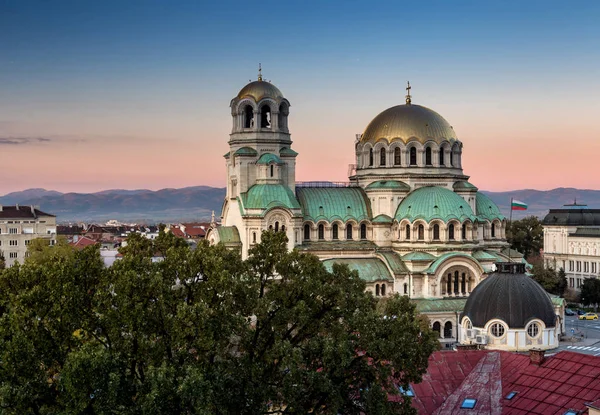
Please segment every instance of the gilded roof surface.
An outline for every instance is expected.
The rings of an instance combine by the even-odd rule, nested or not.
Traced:
[[[403,182],[394,180],[380,180],[371,183],[365,187],[366,190],[391,190],[410,191],[410,186]]]
[[[452,219],[456,219],[461,222],[468,219],[474,222],[475,216],[469,205],[464,199],[454,192],[445,188],[434,186],[428,186],[417,189],[412,192],[401,202],[396,211],[395,218],[399,221],[406,219],[412,222],[418,219],[422,219],[428,222],[434,219],[439,219],[446,222]]]
[[[259,80],[251,82],[241,89],[237,96],[240,99],[247,97],[251,97],[257,102],[264,98],[268,98],[277,99],[283,98],[283,95],[279,89],[269,82]]]
[[[343,258],[337,259],[324,260],[323,263],[328,271],[331,272],[333,268],[334,263],[346,265],[352,270],[356,270],[363,281],[372,282],[383,280],[392,282],[393,280],[389,270],[381,260],[377,258]]]
[[[271,153],[265,153],[260,156],[260,157],[256,163],[257,164],[269,164],[273,163],[277,164],[281,164],[283,163],[281,159],[276,155]]]
[[[505,218],[501,213],[499,209],[495,203],[487,196],[480,192],[476,192],[476,213],[478,217],[482,219],[491,221],[495,219],[503,220]]]
[[[330,222],[337,220],[344,222],[351,220],[358,222],[370,219],[372,215],[371,213],[370,206],[362,189],[357,187],[320,188],[302,187],[296,187],[296,193],[302,208],[305,220],[310,220],[316,223],[320,220],[324,220]]]
[[[490,320],[499,319],[505,322],[509,328],[523,328],[533,319],[540,319],[548,327],[554,327],[556,318],[551,300],[548,294],[535,280],[522,273],[493,273],[477,285],[467,300],[462,317],[467,316],[475,327],[484,327]]]
[[[241,200],[244,209],[261,209],[265,210],[275,207],[281,207],[289,209],[299,209],[300,207],[292,191],[286,186],[279,184],[255,184],[246,192],[241,194]]]
[[[444,141],[454,140],[458,139],[451,125],[440,115],[436,112],[428,108],[418,105],[400,105],[389,108],[378,115],[372,120],[366,128],[361,138],[361,142],[376,142],[381,140],[385,140],[389,142],[399,140],[405,143],[415,139],[423,144],[430,139],[440,144]]]

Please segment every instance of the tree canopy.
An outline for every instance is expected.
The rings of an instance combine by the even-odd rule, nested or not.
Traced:
[[[543,249],[543,227],[541,221],[535,216],[529,216],[519,220],[512,221],[507,228],[507,241],[511,244],[511,248],[516,250],[522,253],[526,259],[532,256],[539,255],[541,249]]]
[[[586,278],[581,286],[580,297],[582,303],[587,306],[590,305],[594,307],[594,310],[597,310],[597,307],[600,302],[600,280],[593,278]]]
[[[287,251],[284,233],[265,232],[245,262],[236,252],[201,242],[194,251],[176,238],[162,233],[156,241],[131,236],[121,258],[110,269],[103,266],[97,245],[78,251],[64,245],[54,247],[38,245],[25,263],[0,271],[0,406],[5,414],[97,413],[116,414],[254,414],[283,413],[348,414],[373,413],[383,414],[414,413],[408,397],[399,394],[399,387],[406,391],[410,382],[419,382],[427,366],[428,357],[438,346],[437,338],[406,297],[395,296],[379,303],[368,291],[357,273],[338,265],[329,273],[315,256]],[[158,251],[165,258],[160,262],[151,260]]]

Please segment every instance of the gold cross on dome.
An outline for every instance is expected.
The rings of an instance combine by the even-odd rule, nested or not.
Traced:
[[[261,63],[259,63],[258,80],[258,81],[262,81],[263,80],[262,76],[262,72]]]
[[[409,105],[411,104],[411,97],[410,92],[411,88],[410,83],[411,82],[407,81],[407,85],[406,89],[407,93],[406,98],[406,104]]]

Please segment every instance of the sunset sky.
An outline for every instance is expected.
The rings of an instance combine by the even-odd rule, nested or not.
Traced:
[[[571,187],[600,189],[600,1],[504,1],[500,2],[420,1],[253,1],[51,0],[0,0],[0,194],[36,187],[68,192],[90,192],[113,188],[148,189],[202,185],[225,186],[227,142],[231,128],[230,101],[250,79],[256,79],[258,63],[262,63],[264,77],[274,83],[291,102],[289,126],[298,156],[297,180],[347,180],[348,164],[354,162],[354,139],[380,111],[404,102],[406,80],[411,80],[413,103],[430,107],[449,121],[463,144],[463,167],[471,182],[483,190]]]

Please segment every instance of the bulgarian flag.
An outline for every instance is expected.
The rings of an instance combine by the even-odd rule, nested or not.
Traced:
[[[528,206],[527,204],[518,200],[512,199],[511,200],[511,210],[527,210]]]

